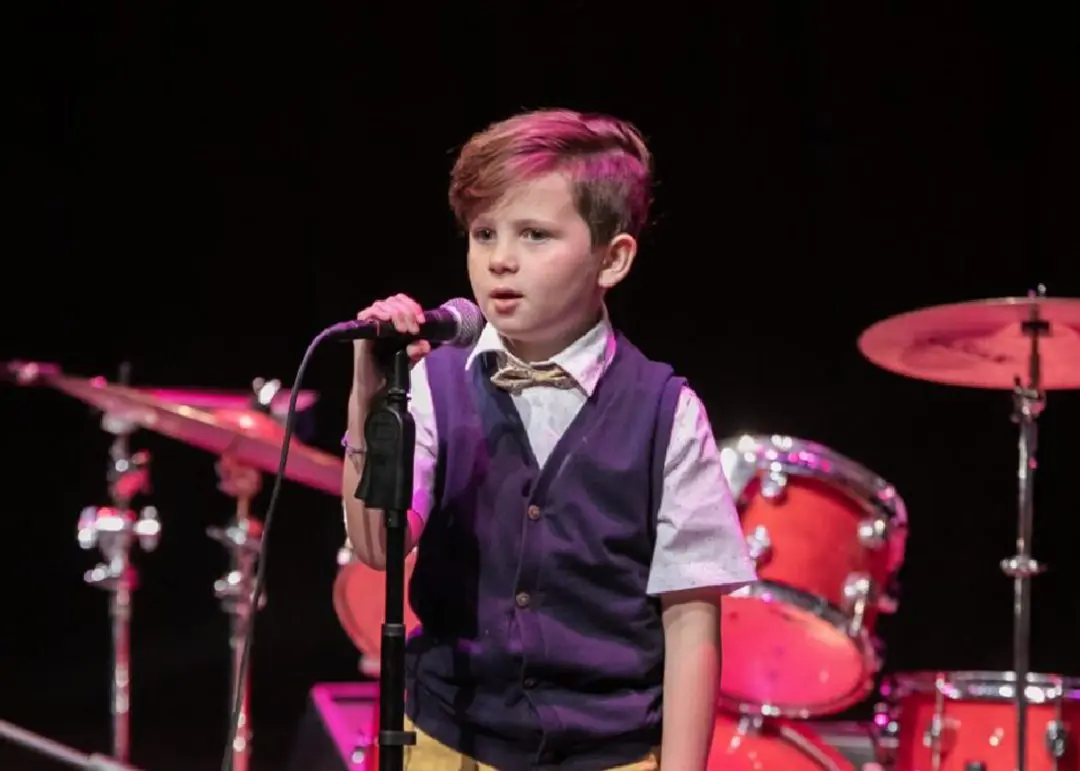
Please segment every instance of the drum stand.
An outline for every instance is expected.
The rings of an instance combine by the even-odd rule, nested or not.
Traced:
[[[224,610],[230,617],[230,646],[232,651],[231,704],[236,704],[237,694],[242,694],[241,710],[236,734],[231,749],[233,771],[248,771],[251,753],[250,677],[246,676],[240,682],[240,667],[244,641],[253,613],[251,598],[253,593],[256,565],[261,549],[262,524],[250,514],[251,494],[238,495],[235,516],[226,528],[208,528],[207,535],[222,544],[230,552],[230,568],[227,574],[215,582],[214,591]],[[260,597],[259,610],[265,605],[266,595]]]
[[[1019,425],[1018,506],[1017,554],[1001,562],[1002,571],[1014,581],[1014,659],[1017,751],[1016,771],[1026,771],[1027,723],[1027,685],[1030,653],[1031,601],[1031,578],[1045,570],[1030,554],[1033,531],[1033,478],[1036,467],[1037,439],[1037,419],[1045,406],[1045,398],[1041,388],[1039,337],[1049,331],[1049,323],[1039,317],[1039,305],[1031,304],[1029,317],[1022,325],[1022,329],[1031,339],[1029,362],[1028,385],[1024,386],[1018,376],[1014,392],[1014,406],[1013,419]]]
[[[231,771],[249,771],[253,736],[250,709],[250,666],[241,681],[241,666],[245,639],[254,614],[252,604],[257,564],[261,551],[262,523],[251,514],[251,500],[261,488],[261,478],[256,475],[246,487],[243,483],[222,487],[228,494],[236,496],[235,515],[225,528],[210,527],[206,535],[226,547],[230,556],[230,568],[224,577],[215,581],[214,592],[224,611],[230,618],[230,646],[232,653],[230,705],[237,704],[237,695],[241,696],[239,717],[231,749]],[[270,415],[272,402],[282,387],[280,381],[257,378],[252,383],[251,409]],[[266,593],[260,595],[258,610],[266,605]]]
[[[88,755],[0,719],[0,735],[28,749],[32,750],[57,762],[66,764],[72,767],[89,771],[138,771],[131,766],[100,754],[92,754]]]
[[[111,507],[88,507],[82,511],[78,524],[77,540],[83,549],[99,548],[104,560],[83,575],[86,583],[110,592],[109,609],[112,625],[112,756],[122,763],[127,762],[130,752],[130,627],[132,594],[137,585],[137,573],[130,560],[130,550],[136,539],[143,551],[152,551],[157,545],[161,530],[156,509],[147,506],[137,515],[129,508],[132,498],[149,491],[149,455],[145,451],[129,454],[127,437],[133,430],[131,424],[107,414],[102,419],[102,427],[116,437],[110,449],[111,463],[108,473]]]

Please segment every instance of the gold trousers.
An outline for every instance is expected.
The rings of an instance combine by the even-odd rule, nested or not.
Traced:
[[[415,732],[416,745],[404,747],[404,771],[503,771],[476,761],[444,745],[418,729],[407,717],[405,723],[405,730]],[[659,751],[653,751],[639,761],[610,769],[610,771],[660,771]]]

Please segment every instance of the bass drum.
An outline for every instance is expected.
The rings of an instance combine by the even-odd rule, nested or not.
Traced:
[[[855,771],[854,765],[805,725],[786,720],[747,716],[740,717],[721,713],[717,716],[706,771]]]
[[[723,598],[724,667],[720,689],[721,706],[740,713],[803,718],[832,714],[856,704],[871,693],[880,667],[874,631],[878,614],[896,609],[891,591],[905,554],[907,519],[905,505],[892,486],[861,465],[821,445],[793,437],[746,435],[720,442],[721,460],[737,505],[749,553],[756,563],[759,582]]]
[[[381,668],[381,650],[382,626],[385,616],[385,597],[386,577],[384,572],[373,570],[355,557],[347,542],[338,552],[338,562],[340,569],[333,585],[333,605],[340,624],[352,642],[362,654],[360,671],[369,677],[378,678]],[[417,555],[415,550],[406,557],[405,564],[404,619],[407,636],[420,625],[408,602],[409,584]]]
[[[886,700],[887,732],[898,740],[893,766],[902,771],[965,771],[973,767],[986,771],[1012,771],[1017,767],[1018,741],[1014,700],[1017,680],[1014,672],[900,672],[882,687]],[[1049,674],[1029,673],[1027,678],[1026,767],[1031,771],[1077,771],[1080,767],[1080,755],[1076,732],[1080,726],[1080,680]]]

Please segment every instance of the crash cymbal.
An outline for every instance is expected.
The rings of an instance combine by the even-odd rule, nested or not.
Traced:
[[[878,322],[864,331],[858,341],[858,348],[867,359],[886,370],[909,377],[949,385],[990,389],[1013,390],[1019,377],[1024,386],[1028,384],[1031,353],[1031,336],[1023,327],[1034,311],[1048,326],[1039,336],[1040,387],[1044,390],[1066,390],[1080,388],[1080,298],[1017,297],[975,301],[931,307],[906,313]]]
[[[98,409],[117,420],[130,423],[218,455],[231,455],[239,462],[269,473],[276,473],[285,429],[272,417],[254,410],[224,408],[211,411],[188,405],[169,402],[138,389],[107,382],[104,378],[81,378],[64,375],[56,365],[23,363],[7,365],[8,375],[21,385],[41,384],[63,392]],[[339,458],[306,445],[295,439],[291,440],[286,475],[288,479],[336,495],[340,493],[342,462]]]
[[[136,389],[162,401],[178,404],[184,404],[206,410],[217,410],[221,409],[242,410],[250,408],[257,395],[238,391],[225,391],[186,389],[161,389],[140,388]],[[282,419],[287,415],[291,393],[290,389],[282,389],[275,392],[270,399],[269,410],[271,414]],[[297,413],[303,412],[312,407],[317,400],[317,394],[312,391],[303,390],[298,394],[296,409]]]

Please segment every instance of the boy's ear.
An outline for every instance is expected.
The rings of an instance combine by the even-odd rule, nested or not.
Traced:
[[[628,274],[631,268],[637,252],[637,243],[633,236],[625,233],[621,233],[613,238],[604,248],[604,252],[601,257],[601,269],[598,281],[601,288],[606,289],[611,289],[623,280]]]

